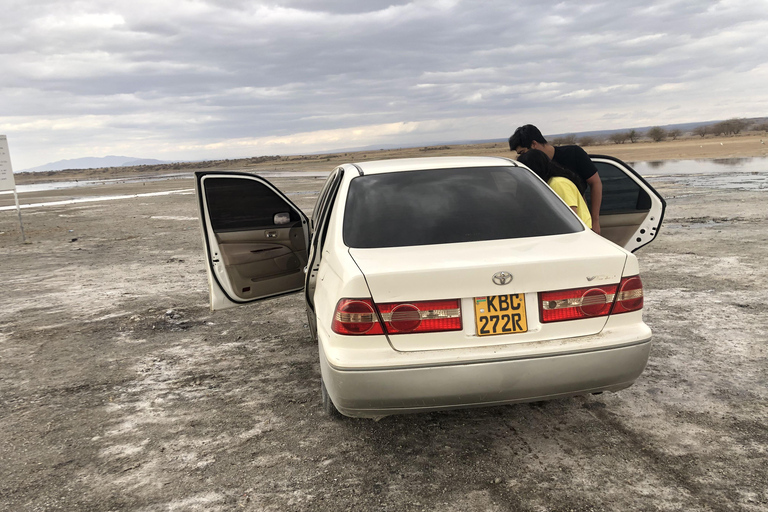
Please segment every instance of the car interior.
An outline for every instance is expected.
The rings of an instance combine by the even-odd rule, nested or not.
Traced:
[[[308,250],[303,228],[303,220],[297,211],[286,210],[288,206],[277,193],[258,181],[224,177],[210,176],[206,178],[205,191],[210,213],[209,221],[215,236],[215,241],[218,251],[212,254],[213,263],[218,263],[220,257],[226,269],[226,278],[219,272],[215,278],[229,281],[222,287],[235,295],[232,299],[246,300],[300,289],[304,286],[304,268],[307,264]]]

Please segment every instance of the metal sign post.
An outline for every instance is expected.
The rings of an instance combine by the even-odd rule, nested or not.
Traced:
[[[7,139],[6,135],[0,135],[0,192],[12,190],[13,192],[19,220],[22,237],[22,242],[26,243],[25,235],[22,221],[21,212],[15,185]]]

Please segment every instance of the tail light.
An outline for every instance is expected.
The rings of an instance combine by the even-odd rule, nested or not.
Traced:
[[[635,311],[642,309],[644,304],[642,283],[639,276],[631,276],[633,277],[623,278],[619,286],[619,290],[612,313],[613,314]]]
[[[451,300],[423,301],[404,303],[387,303],[378,305],[388,334],[448,331],[462,330],[460,303],[458,299]]]
[[[337,304],[332,323],[332,331],[341,334],[356,335],[371,334],[382,334],[383,330],[374,308],[373,303],[370,299],[341,299]]]
[[[389,334],[417,333],[462,330],[460,303],[458,299],[431,301],[421,301],[402,303],[394,303],[374,304],[371,299],[341,299],[337,304],[332,324],[332,330],[338,334],[355,335],[384,334],[385,330]],[[383,320],[383,326],[379,319]]]
[[[540,310],[542,323],[605,316],[609,314],[615,297],[617,285],[613,285],[540,293]]]
[[[623,277],[620,284],[539,293],[541,323],[597,317],[639,310],[643,308],[643,295],[642,284],[639,276]]]

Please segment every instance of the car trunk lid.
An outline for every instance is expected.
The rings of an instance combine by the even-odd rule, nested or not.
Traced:
[[[556,338],[597,334],[605,324],[607,316],[543,325],[539,320],[538,292],[543,292],[620,283],[627,255],[625,251],[588,231],[566,235],[425,246],[367,249],[350,249],[350,254],[365,276],[374,303],[403,303],[444,299],[461,299],[462,331],[412,334],[389,334],[393,349],[404,351],[454,348],[537,341]],[[527,330],[521,333],[480,336],[476,324],[475,297],[491,297],[524,293]],[[501,272],[511,273],[511,281],[506,284],[496,284],[505,280],[493,278]]]

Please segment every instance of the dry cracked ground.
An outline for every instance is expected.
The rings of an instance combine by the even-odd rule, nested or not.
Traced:
[[[635,386],[618,393],[492,408],[389,417],[380,421],[327,418],[320,409],[317,348],[309,338],[300,294],[224,312],[209,313],[201,244],[191,180],[113,185],[110,194],[187,189],[175,194],[32,208],[22,211],[28,244],[21,244],[16,211],[0,211],[0,277],[0,510],[17,511],[439,510],[444,511],[768,511],[768,392],[767,379],[768,271],[766,267],[768,209],[764,190],[728,189],[693,180],[660,179],[653,182],[668,200],[667,218],[657,241],[639,252],[647,300],[645,317],[656,339],[647,369]],[[275,179],[302,208],[311,209],[322,179]],[[38,193],[37,202],[89,191]]]

